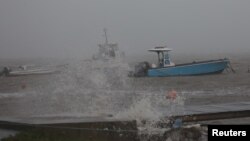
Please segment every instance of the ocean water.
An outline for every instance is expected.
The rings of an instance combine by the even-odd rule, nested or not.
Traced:
[[[45,123],[48,122],[59,122],[63,117],[73,121],[76,119],[109,119],[118,119],[137,120],[139,130],[143,133],[154,134],[161,134],[170,129],[156,127],[156,124],[163,119],[167,121],[166,116],[189,114],[194,112],[203,113],[210,112],[216,109],[224,111],[242,108],[243,109],[247,106],[243,104],[250,101],[250,73],[247,73],[249,65],[248,61],[250,58],[247,56],[234,56],[230,59],[236,73],[226,71],[221,74],[211,75],[179,77],[151,78],[131,78],[127,77],[127,73],[135,62],[105,62],[85,60],[75,60],[67,62],[68,65],[57,74],[49,75],[10,77],[0,77],[0,119],[12,121]],[[170,90],[174,90],[178,93],[176,99],[173,100],[165,98]],[[190,59],[183,58],[178,61],[183,62]],[[170,136],[178,136],[178,132]],[[143,123],[147,119],[147,124]],[[235,103],[238,103],[235,107]]]

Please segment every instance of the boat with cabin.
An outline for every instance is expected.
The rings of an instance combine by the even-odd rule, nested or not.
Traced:
[[[180,64],[176,64],[171,61],[169,53],[172,49],[165,46],[160,46],[148,50],[148,51],[157,53],[158,57],[158,64],[156,65],[152,64],[151,66],[148,62],[142,62],[135,66],[135,71],[131,73],[130,71],[130,76],[132,75],[138,77],[144,76],[153,77],[159,77],[178,76],[182,76],[201,75],[212,74],[221,73],[227,68],[229,67],[230,62],[227,58],[214,60],[209,60],[196,62],[196,61],[190,63]]]
[[[98,53],[94,54],[92,58],[94,60],[99,60],[108,62],[113,61],[122,61],[125,55],[125,53],[121,51],[120,50],[117,43],[111,43],[108,41],[107,30],[105,27],[104,30],[105,42],[101,44],[98,45],[99,49],[98,47]]]

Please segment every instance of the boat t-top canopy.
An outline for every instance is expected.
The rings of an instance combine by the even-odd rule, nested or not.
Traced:
[[[165,47],[167,46],[157,46],[159,47],[155,47],[153,48],[148,50],[148,51],[155,52],[167,52],[173,50],[170,48]]]
[[[158,54],[158,66],[161,67],[173,66],[174,65],[170,60],[170,58],[168,52],[172,50],[171,48],[167,48],[166,46],[157,46],[159,47],[155,47],[153,48],[148,50],[148,51],[155,52]]]

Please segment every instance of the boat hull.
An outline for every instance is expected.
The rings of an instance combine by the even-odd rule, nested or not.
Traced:
[[[183,64],[169,67],[165,67],[159,68],[148,69],[147,75],[150,77],[158,77],[177,76],[185,76],[198,75],[202,75],[219,73],[224,72],[222,71],[228,67],[229,60],[227,59],[220,59],[218,60],[214,60],[199,62],[195,62],[187,64]]]
[[[34,75],[39,75],[50,74],[58,72],[57,70],[51,69],[38,69],[34,70],[27,70],[15,71],[11,71],[7,76],[11,77],[12,76],[19,76]]]

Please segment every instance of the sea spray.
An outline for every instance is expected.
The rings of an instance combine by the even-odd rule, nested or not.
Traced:
[[[162,117],[162,113],[158,111],[155,107],[152,107],[151,102],[149,98],[146,97],[142,99],[133,104],[130,108],[124,111],[122,111],[116,114],[114,118],[117,119],[123,119],[136,120],[137,122],[137,126],[139,130],[140,134],[159,134],[159,128],[157,128],[157,122],[160,121],[161,117]]]
[[[63,114],[67,115],[71,114],[72,116],[77,115],[83,115],[87,116],[96,115],[105,113],[112,114],[126,106],[126,101],[130,101],[131,96],[127,96],[127,90],[130,84],[127,74],[129,68],[128,65],[120,62],[113,64],[109,62],[103,62],[97,61],[90,60],[86,61],[73,61],[67,65],[64,70],[62,70],[60,74],[50,75],[44,76],[45,79],[34,81],[33,88],[28,84],[29,89],[22,90],[23,96],[16,97],[19,99],[12,102],[14,103],[10,103],[13,110],[13,114],[16,116],[26,117],[29,116],[56,114],[63,115]],[[131,102],[127,102],[128,104]]]
[[[47,85],[41,85],[33,88],[26,91],[27,94],[19,98],[18,102],[12,105],[14,107],[16,116],[27,117],[59,117],[63,118],[78,117],[101,117],[105,118],[111,115],[116,119],[125,119],[137,120],[138,128],[141,134],[155,135],[164,133],[167,129],[159,127],[157,124],[163,120],[168,121],[164,117],[180,112],[177,108],[183,106],[184,100],[182,96],[178,95],[175,100],[170,100],[165,98],[165,94],[169,88],[164,88],[157,90],[152,89],[150,84],[147,84],[147,87],[144,91],[140,86],[138,87],[136,78],[128,78],[127,76],[128,68],[126,64],[118,63],[119,64],[105,63],[97,61],[85,61],[81,62],[73,62],[68,65],[66,69],[59,74],[53,75],[46,80]]]
[[[134,91],[134,103],[128,108],[123,111],[121,111],[115,115],[115,119],[121,119],[136,120],[140,138],[140,140],[150,140],[156,138],[160,138],[164,136],[166,132],[170,130],[172,126],[166,127],[167,126],[162,126],[162,124],[167,125],[171,125],[170,121],[167,117],[181,113],[183,113],[183,110],[185,98],[181,94],[177,95],[176,99],[166,99],[165,94],[166,94],[166,90],[162,90],[158,91]]]

